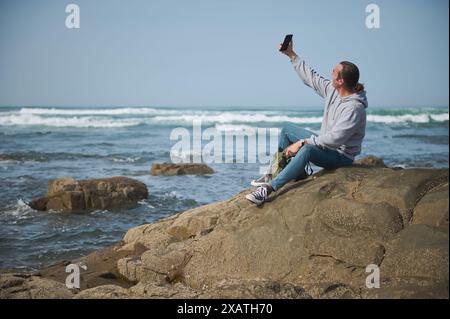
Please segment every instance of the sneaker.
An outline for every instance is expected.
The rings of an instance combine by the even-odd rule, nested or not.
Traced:
[[[270,186],[259,186],[255,191],[251,193],[246,195],[246,198],[250,201],[256,204],[256,205],[260,205],[266,201],[270,192]]]
[[[256,180],[252,180],[251,183],[252,186],[257,186],[255,187],[263,186],[267,185],[272,179],[271,175],[267,175],[267,174],[263,176]]]

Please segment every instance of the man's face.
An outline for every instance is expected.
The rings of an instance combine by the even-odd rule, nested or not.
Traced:
[[[332,72],[332,84],[334,88],[338,89],[342,87],[344,83],[344,81],[339,75],[343,68],[344,67],[340,64],[337,64],[334,68]]]

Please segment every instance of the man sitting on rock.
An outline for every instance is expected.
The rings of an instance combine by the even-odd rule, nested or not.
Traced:
[[[293,50],[292,40],[287,48],[283,53],[289,57],[296,71],[305,84],[310,87],[325,100],[325,106],[323,118],[319,135],[314,134],[304,129],[292,124],[283,127],[279,139],[279,151],[286,150],[286,156],[291,159],[285,168],[274,178],[269,173],[251,184],[258,187],[252,194],[245,195],[247,199],[258,205],[264,202],[272,191],[276,191],[291,180],[296,180],[304,178],[308,175],[305,170],[306,166],[311,162],[320,167],[331,169],[351,165],[356,155],[360,154],[362,141],[365,135],[367,101],[364,86],[359,83],[359,69],[355,64],[345,61],[336,65],[332,72],[332,81],[323,78],[307,65]]]

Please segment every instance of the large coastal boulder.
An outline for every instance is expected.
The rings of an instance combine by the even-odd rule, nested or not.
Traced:
[[[449,254],[448,206],[442,201],[448,194],[448,169],[397,169],[368,165],[356,165],[333,170],[324,170],[301,181],[289,183],[270,197],[268,202],[258,207],[244,198],[250,190],[246,190],[225,201],[202,206],[167,218],[151,224],[146,224],[130,229],[121,241],[104,256],[96,252],[80,259],[91,271],[84,281],[87,286],[76,298],[337,298],[448,298]],[[372,267],[379,267],[379,289],[366,284]],[[116,274],[116,280],[100,281],[105,274]],[[52,277],[58,280],[56,273],[64,274],[64,268],[52,270]],[[48,279],[48,274],[42,270],[41,275]]]
[[[358,165],[321,172],[304,180],[288,184],[271,197],[269,201],[259,208],[245,200],[247,190],[226,201],[196,208],[153,224],[139,226],[128,231],[123,240],[124,248],[139,244],[148,248],[142,255],[118,260],[118,272],[135,284],[170,284],[179,283],[209,296],[216,294],[228,282],[233,282],[234,296],[239,296],[238,291],[245,291],[249,282],[263,280],[279,287],[288,284],[303,290],[304,294],[316,298],[431,298],[448,298],[448,208],[440,201],[431,201],[427,197],[444,198],[448,192],[448,169],[393,169],[375,165]],[[377,265],[380,271],[380,289],[366,287],[368,265]],[[263,296],[274,297],[267,292]]]
[[[180,164],[168,163],[153,163],[150,172],[152,176],[162,175],[166,176],[183,175],[192,175],[207,174],[211,174],[215,171],[207,165],[203,163],[184,163]]]
[[[114,177],[110,178],[85,180],[76,180],[72,178],[64,178],[51,180],[48,185],[48,193],[42,198],[33,199],[29,204],[33,209],[44,211],[49,210],[55,210],[67,212],[81,212],[93,209],[108,209],[135,204],[139,200],[144,199],[148,197],[148,191],[146,185],[139,181],[125,177]]]

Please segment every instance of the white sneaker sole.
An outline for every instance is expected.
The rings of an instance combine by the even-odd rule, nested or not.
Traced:
[[[255,198],[250,194],[249,194],[245,196],[246,198],[247,199],[253,203],[257,205],[262,205],[260,204],[264,203],[264,201],[258,200]]]
[[[257,187],[262,186],[268,185],[268,183],[266,182],[257,182],[256,180],[252,180],[250,184],[253,186]]]

